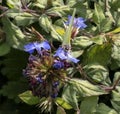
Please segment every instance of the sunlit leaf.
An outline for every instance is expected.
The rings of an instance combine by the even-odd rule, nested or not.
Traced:
[[[22,6],[21,1],[19,0],[7,0],[7,5],[11,8],[18,8]]]
[[[102,45],[103,44],[105,39],[104,35],[98,35],[100,36],[96,36],[90,39],[92,41],[97,44]]]
[[[79,36],[81,37],[77,37],[73,40],[72,44],[73,42],[73,46],[76,46],[78,48],[85,48],[93,44],[93,43],[89,37],[83,36]]]
[[[20,99],[24,101],[26,103],[30,105],[34,105],[39,103],[39,98],[34,96],[33,95],[31,91],[27,91],[21,94],[19,94]]]
[[[76,97],[77,95],[77,91],[76,93],[75,89],[73,85],[69,85],[69,84],[65,86],[64,89],[63,93],[62,94],[62,98],[75,109],[78,109],[78,101]]]
[[[43,14],[43,15],[40,16],[39,21],[40,26],[48,33],[50,32],[52,24],[50,18],[48,18],[48,16]]]
[[[74,109],[78,109],[78,101],[84,97],[91,96],[95,96],[99,95],[106,94],[106,93],[103,89],[96,85],[91,84],[91,83],[86,80],[75,79],[71,79],[68,84],[64,87],[64,90],[62,95],[63,99],[71,105]]]
[[[34,4],[32,5],[37,7],[40,8],[45,8],[47,5],[47,0],[36,0]]]
[[[25,36],[22,32],[19,27],[15,25],[11,22],[10,21],[9,19],[5,17],[6,18],[3,18],[2,22],[3,20],[4,30],[6,34],[6,40],[8,44],[12,47],[22,50],[23,50],[23,46],[24,46],[26,39],[25,41]]]
[[[104,15],[102,7],[98,4],[95,4],[95,8],[94,12],[93,19],[96,24],[100,24],[103,19],[105,19],[105,15]]]
[[[109,72],[107,68],[101,65],[97,64],[90,64],[92,65],[88,65],[84,66],[84,69],[88,77],[92,78],[95,82],[101,83],[106,85],[110,85],[111,83],[109,76]]]
[[[20,12],[19,10],[15,9],[10,9],[12,10],[8,10],[6,15],[9,17],[12,17],[15,21],[18,26],[26,26],[31,24],[37,21],[38,20],[37,17],[36,17],[33,15],[29,13],[25,12]]]
[[[66,109],[71,109],[72,108],[71,105],[66,102],[61,98],[58,97],[55,99],[56,103],[57,103],[62,107]]]
[[[65,11],[70,11],[70,8],[69,7],[65,5],[61,5],[60,7],[56,6],[58,7],[53,7],[47,10],[46,13],[49,15],[58,16],[62,17],[62,15],[65,15]]]
[[[119,33],[120,31],[120,27],[119,27],[115,29],[114,30],[109,32],[109,33],[114,34]]]

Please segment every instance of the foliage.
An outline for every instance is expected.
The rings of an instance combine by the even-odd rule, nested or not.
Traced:
[[[42,113],[65,114],[112,114],[120,114],[120,43],[120,4],[119,0],[0,0],[0,69],[0,114],[19,114],[24,113],[35,114]],[[24,47],[27,44],[33,42],[43,42],[44,40],[48,41],[51,49],[46,49],[47,55],[47,59],[43,57],[43,61],[39,61],[35,60],[33,62],[36,68],[37,61],[40,65],[40,73],[46,73],[43,79],[38,86],[37,82],[37,87],[32,86],[31,81],[28,76],[24,76],[25,70],[29,68],[30,62],[30,58],[29,54],[25,52]],[[38,53],[42,55],[37,55],[38,48],[36,45],[33,55],[35,56],[31,59],[38,58],[43,56],[41,50],[45,51],[42,45]],[[86,19],[81,21],[82,25],[84,22],[88,27],[79,28],[75,28],[75,24],[79,21],[79,17]],[[45,89],[48,93],[47,94],[48,96],[43,97],[39,96],[40,92]],[[54,90],[59,95],[53,96],[49,96],[50,92]],[[60,47],[59,46],[63,48],[62,53],[57,53],[56,49]],[[71,15],[71,19],[68,26],[67,25],[68,15]],[[48,84],[43,90],[43,82]],[[52,74],[52,78],[48,79],[46,77]],[[52,64],[56,65],[56,69],[52,68]],[[33,72],[26,71],[29,75]],[[56,84],[55,87],[51,86],[50,84]],[[37,95],[35,93],[38,89],[39,91]],[[53,64],[57,61],[60,64]],[[78,21],[75,23],[74,17]],[[53,81],[57,80],[57,84]],[[38,78],[36,75],[34,78]],[[29,66],[26,68],[27,64]],[[56,54],[58,57],[55,57]],[[64,60],[64,64],[62,63]],[[61,54],[60,56],[57,55]]]

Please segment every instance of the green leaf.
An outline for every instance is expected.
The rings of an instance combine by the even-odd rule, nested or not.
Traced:
[[[90,39],[90,40],[99,45],[102,45],[103,44],[105,40],[105,36],[103,35],[100,35],[96,36]]]
[[[88,16],[88,12],[87,11],[88,9],[86,7],[87,7],[86,4],[83,3],[82,0],[79,1],[77,0],[74,6],[76,8],[76,14],[78,14],[78,16],[83,17],[83,18],[86,18],[86,17],[88,18],[90,16]],[[89,15],[90,15],[90,12],[89,12]],[[75,2],[75,0],[73,0]],[[89,11],[90,11],[90,10]]]
[[[19,94],[20,99],[26,103],[30,105],[34,105],[39,103],[39,98],[35,96],[34,97],[31,91],[27,91],[21,94]]]
[[[112,21],[111,19],[107,18],[105,19],[103,19],[100,24],[100,32],[106,32],[110,30],[113,22]]]
[[[33,23],[38,20],[37,19],[37,18],[31,14],[26,12],[20,12],[19,10],[15,9],[11,9],[9,10],[8,10],[6,14],[8,17],[12,17],[15,21],[15,23],[19,26],[24,26],[24,27]]]
[[[22,5],[20,0],[7,0],[7,5],[11,8],[20,8]]]
[[[94,22],[97,26],[97,28],[96,32],[99,33],[103,31],[104,33],[104,31],[108,31],[109,28],[110,30],[110,27],[108,25],[111,25],[108,23],[109,21],[110,20],[106,20],[104,13],[103,14],[103,9],[100,4],[96,4],[96,2],[94,6],[95,6],[95,7],[93,15],[93,17],[92,17]],[[103,25],[106,26],[106,29],[103,27]],[[107,26],[105,22],[106,21],[107,21],[107,24],[108,22]],[[105,24],[103,24],[104,22]]]
[[[40,26],[48,33],[50,32],[52,24],[50,18],[48,18],[48,16],[44,14],[40,16],[39,21]]]
[[[113,80],[113,82],[115,82],[120,79],[120,72],[115,72]]]
[[[53,25],[53,27],[51,27],[51,35],[54,39],[62,42],[63,40],[63,36],[65,32],[63,28],[58,26]]]
[[[67,0],[66,4],[70,6],[71,7],[78,3],[78,0]]]
[[[62,5],[60,6],[55,6],[51,8],[46,11],[46,14],[56,16],[60,16],[61,17],[66,14],[65,11],[70,11],[70,8],[66,5]]]
[[[77,47],[73,49],[75,50],[71,52],[71,55],[76,58],[83,54],[84,50],[82,50],[78,49],[80,50],[76,49]]]
[[[20,26],[24,26],[24,27],[33,23],[38,20],[36,19],[38,18],[36,18],[32,15],[28,13],[22,13],[20,14],[14,18],[16,22],[17,25]]]
[[[120,4],[119,0],[113,0],[110,2],[110,6],[112,10],[118,10],[120,8]]]
[[[89,77],[95,81],[96,82],[101,83],[105,85],[110,85],[111,83],[110,79],[109,78],[109,72],[107,68],[101,65],[97,64],[92,64],[88,65],[85,65],[84,68],[85,72],[87,75]]]
[[[62,98],[68,103],[75,109],[78,109],[78,102],[81,98],[91,96],[96,96],[104,94],[106,94],[106,92],[97,85],[94,85],[89,82],[86,80],[75,79],[71,79],[65,87],[64,87],[62,95]]]
[[[93,96],[89,97],[83,98],[85,99],[81,102],[80,109],[81,114],[94,114],[94,112],[95,112],[98,100],[98,97],[96,96]]]
[[[5,18],[2,19],[4,27],[4,30],[6,34],[6,40],[9,45],[14,48],[16,48],[22,50],[23,50],[23,47],[25,43],[25,36],[20,29],[20,28],[15,25],[11,22],[10,21],[9,19],[5,17]]]
[[[7,55],[5,54],[9,53],[10,49],[10,46],[6,43],[2,43],[0,46],[0,56]]]
[[[115,110],[110,108],[106,105],[102,103],[100,103],[96,109],[96,112],[93,114],[118,114]]]
[[[36,7],[44,9],[47,5],[48,0],[36,0],[34,4],[32,5],[35,6],[36,6]]]
[[[118,112],[120,112],[120,101],[111,101],[111,103],[114,109]]]
[[[83,60],[83,64],[93,64],[96,63],[94,64],[106,65],[110,63],[111,57],[111,53],[112,47],[111,49],[111,44],[105,44],[101,45],[94,45],[89,48],[84,55]]]
[[[112,61],[111,65],[111,69],[116,69],[120,67],[120,40],[119,36],[120,34],[118,34],[117,37],[118,38],[114,40],[114,43],[112,49],[112,55],[111,53],[112,58],[111,63]]]
[[[7,9],[6,16],[9,17],[14,18],[18,15],[19,15],[20,12],[19,9],[13,8],[8,10]],[[22,13],[23,13],[23,12],[22,11]]]
[[[105,20],[105,15],[104,15],[102,7],[98,4],[95,4],[95,8],[93,16],[93,19],[96,24],[100,24],[103,20],[104,18]]]
[[[97,85],[93,85],[93,84],[86,80],[75,79],[71,79],[69,83],[72,85],[69,87],[74,86],[74,91],[75,91],[78,93],[76,94],[82,97],[92,96],[106,94],[106,93],[102,88]]]
[[[81,48],[86,48],[91,45],[93,44],[93,43],[90,38],[89,38],[85,36],[79,36],[81,37],[76,37],[73,41],[72,43],[74,47]]]
[[[75,89],[73,85],[69,84],[67,84],[64,88],[62,95],[62,98],[75,109],[77,110],[78,108],[78,101],[76,96],[77,92],[73,89]]]
[[[4,85],[0,91],[0,94],[9,98],[10,99],[16,100],[14,101],[18,103],[19,101],[20,103],[20,100],[18,96],[18,95],[28,89],[26,81],[20,80],[18,81],[9,81],[7,85]]]
[[[112,97],[111,101],[112,105],[114,108],[115,109],[119,112],[120,112],[120,87],[118,86],[117,85],[116,90],[113,90],[112,93]],[[115,74],[118,75],[120,74],[120,73]]]
[[[109,32],[109,33],[114,34],[119,33],[120,31],[120,27],[119,27],[115,29],[114,30]]]
[[[58,96],[55,100],[55,102],[65,109],[71,109],[73,107],[71,105],[66,102],[65,101],[65,100],[59,97]]]
[[[24,69],[28,60],[28,58],[27,53],[24,52],[19,50],[11,49],[10,54],[9,52],[6,56],[5,54],[5,59],[2,60],[2,65],[5,66],[1,68],[1,73],[9,79],[9,80],[14,81],[19,80],[19,79],[22,75],[22,73],[23,67]]]
[[[55,114],[66,114],[65,110],[61,107],[59,105],[57,108],[57,113]]]

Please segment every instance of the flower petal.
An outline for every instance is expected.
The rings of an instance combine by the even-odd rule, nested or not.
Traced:
[[[46,49],[47,50],[51,49],[50,48],[50,46],[48,42],[49,41],[45,41],[40,44],[42,48]]]
[[[87,21],[83,18],[81,17],[77,17],[79,18],[74,18],[73,26],[76,28],[81,29],[83,29],[87,27],[87,25],[83,22]],[[68,17],[68,21],[64,23],[68,26],[70,23],[70,19],[71,21],[72,16],[69,15]]]
[[[34,52],[35,48],[40,55],[41,53],[41,48],[48,50],[50,49],[50,46],[48,42],[46,41],[45,41],[41,43],[40,43],[36,41],[37,42],[33,42],[28,44],[24,46],[24,49],[25,51],[30,53],[30,54]]]
[[[54,57],[58,56],[61,60],[66,60],[71,61],[75,63],[79,62],[79,60],[73,57],[72,58],[72,54],[71,56],[70,53],[66,51],[61,47],[59,47],[54,56]]]
[[[63,48],[61,47],[59,47],[58,50],[57,49],[55,56],[54,54],[55,58],[57,56],[62,60],[67,59],[67,57]]]
[[[71,62],[78,63],[79,61],[79,60],[73,57],[68,53],[68,60],[73,61]]]
[[[30,53],[30,54],[34,52],[35,47],[33,43],[30,43],[26,45],[25,44],[24,49],[25,51]]]

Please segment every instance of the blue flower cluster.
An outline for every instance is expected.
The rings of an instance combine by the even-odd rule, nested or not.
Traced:
[[[72,67],[72,64],[70,63],[75,63],[75,64],[79,62],[79,60],[75,58],[71,55],[70,50],[65,48],[67,46],[62,46],[57,49],[53,55],[51,52],[51,47],[48,41],[44,40],[46,41],[40,42],[33,42],[29,43],[24,46],[24,50],[30,54],[28,62],[26,69],[23,70],[24,75],[28,77],[31,89],[34,95],[38,96],[39,97],[49,97],[56,98],[58,95],[60,85],[62,85],[62,81],[64,81],[66,76],[67,76],[66,71],[67,68]],[[77,18],[74,18],[72,28],[71,38],[73,38],[77,35],[79,31],[77,30],[86,28],[87,26],[85,23],[85,19],[84,19],[81,17]],[[68,21],[64,24],[67,26],[69,26],[72,16],[68,16]]]
[[[55,57],[59,57],[60,60],[58,61],[59,60],[55,60],[53,66],[55,68],[59,68],[57,69],[62,68],[64,67],[64,65],[63,61],[67,61],[75,63],[78,63],[79,61],[79,60],[73,57],[72,56],[69,51],[68,51],[61,47],[59,47],[56,52],[53,56]],[[38,54],[42,55],[43,53],[42,54],[42,49],[47,50],[51,49],[51,48],[48,42],[46,41],[45,41],[41,43],[37,42],[30,43],[24,46],[25,51],[30,53],[31,55],[34,51],[35,49],[38,53]]]
[[[63,47],[59,47],[54,54],[50,53],[51,47],[48,41],[45,41],[41,42],[36,42],[28,43],[28,44],[24,46],[24,50],[30,54],[29,61],[27,66],[25,70],[24,68],[24,75],[28,77],[30,83],[31,89],[34,95],[41,97],[46,97],[51,96],[52,98],[56,98],[58,95],[59,85],[60,81],[59,78],[60,78],[64,80],[66,76],[66,69],[72,66],[71,62],[76,63],[80,62],[79,61],[79,60],[73,57],[68,50],[64,49]],[[44,53],[46,52],[47,54]]]

